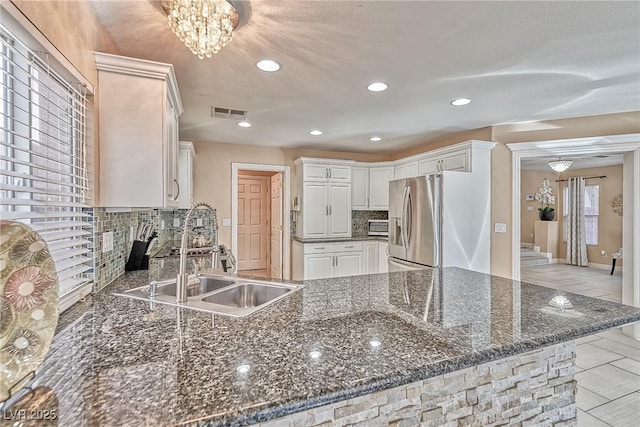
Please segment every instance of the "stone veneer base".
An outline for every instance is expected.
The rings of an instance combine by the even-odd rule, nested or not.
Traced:
[[[502,425],[577,426],[575,396],[577,388],[574,378],[575,368],[575,345],[572,341],[546,347],[539,350],[474,366],[469,368],[312,409],[258,424],[263,427],[284,426],[342,426],[346,425],[363,426],[457,426],[461,425],[488,426]]]

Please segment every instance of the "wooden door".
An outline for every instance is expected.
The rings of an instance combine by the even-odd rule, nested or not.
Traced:
[[[271,247],[270,255],[271,259],[270,266],[272,278],[282,278],[282,237],[284,222],[282,211],[282,173],[276,173],[271,178],[271,229],[270,233]]]
[[[269,216],[270,212],[270,197],[269,193],[270,181],[269,176],[238,176],[238,270],[249,270],[268,269],[268,259],[270,224]]]

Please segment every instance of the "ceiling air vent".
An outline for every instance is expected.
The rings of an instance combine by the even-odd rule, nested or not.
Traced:
[[[211,107],[211,117],[223,118],[227,119],[238,120],[244,120],[246,117],[247,111],[227,108],[221,107]]]

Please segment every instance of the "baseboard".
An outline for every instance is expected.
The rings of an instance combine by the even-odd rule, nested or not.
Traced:
[[[589,263],[588,267],[591,268],[605,270],[611,270],[611,264],[607,264],[595,263],[589,262]],[[622,270],[622,266],[616,266],[615,271],[620,271]]]
[[[559,264],[562,260],[562,264],[564,261],[563,259],[555,258],[550,258],[550,264]]]

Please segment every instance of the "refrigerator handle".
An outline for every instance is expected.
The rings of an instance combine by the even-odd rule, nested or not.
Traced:
[[[435,225],[434,230],[434,267],[442,267],[442,231],[443,219],[442,217],[444,208],[442,204],[442,175],[435,175],[432,180],[434,215],[434,221]]]
[[[408,210],[408,201],[409,187],[405,186],[403,193],[402,211],[401,224],[401,237],[403,245],[403,248],[406,252],[408,245],[408,236],[407,232],[408,222],[407,214]]]

